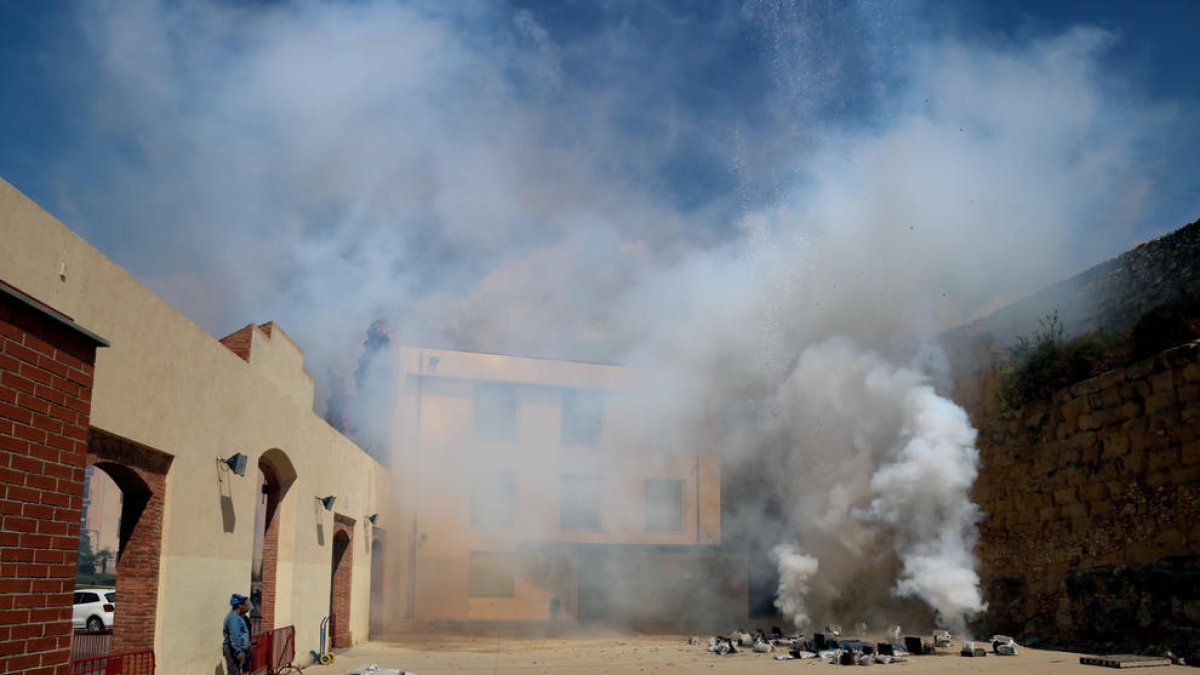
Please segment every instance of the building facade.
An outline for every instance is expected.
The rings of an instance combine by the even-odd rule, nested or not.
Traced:
[[[82,506],[84,466],[106,473],[121,490],[116,566],[118,597],[114,649],[153,648],[160,672],[211,675],[222,670],[221,626],[231,592],[250,593],[256,514],[262,508],[262,627],[295,625],[298,661],[318,647],[320,622],[333,611],[338,615],[333,643],[344,647],[367,638],[371,608],[372,555],[389,521],[386,513],[373,523],[367,517],[382,510],[380,495],[391,482],[387,471],[313,412],[313,379],[304,371],[302,350],[275,324],[249,325],[218,342],[61,223],[0,180],[0,279],[32,301],[106,339],[110,345],[96,353],[94,372],[82,353],[73,357],[78,373],[72,380],[47,358],[46,374],[8,358],[0,359],[0,378],[24,385],[22,370],[69,387],[79,407],[65,441],[64,423],[38,410],[10,410],[20,428],[18,451],[43,458],[13,463],[4,455],[6,495],[32,499],[30,515],[9,514],[0,526],[18,528],[15,538],[0,536],[0,584],[36,598],[36,611],[0,612],[0,634],[30,636],[6,662],[3,672],[21,672],[26,663],[63,673],[70,644],[70,612]],[[46,571],[4,562],[26,552],[54,563],[55,586],[32,582]],[[238,453],[248,458],[246,476],[235,475],[223,461]],[[32,485],[54,492],[55,509],[45,514]],[[34,416],[60,431],[52,436],[30,424]],[[16,429],[13,419],[0,419],[0,439]],[[35,408],[51,405],[34,394],[28,401]],[[34,539],[24,543],[19,528],[30,528]],[[29,356],[24,345],[14,345],[13,353]],[[50,528],[45,539],[37,538],[39,527]]]
[[[635,373],[618,366],[400,346],[394,349],[395,381],[392,469],[397,483],[395,510],[401,514],[391,542],[392,582],[400,589],[388,614],[422,620],[588,621],[651,622],[680,620],[701,594],[696,582],[710,566],[724,564],[720,543],[720,480],[718,463],[712,447],[664,448],[649,445],[651,420],[641,419],[627,393]]]

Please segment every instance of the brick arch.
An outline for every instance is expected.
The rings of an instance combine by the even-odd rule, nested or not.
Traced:
[[[340,648],[349,647],[353,644],[350,626],[351,612],[351,587],[352,577],[354,520],[341,514],[335,514],[332,553],[330,598],[330,612],[334,617],[331,647]]]
[[[154,642],[162,537],[161,531],[166,488],[166,476],[173,459],[171,455],[101,430],[93,428],[89,433],[87,462],[108,474],[122,491],[122,507],[116,585],[119,609],[114,618],[113,651],[120,651],[154,647]]]
[[[263,453],[258,462],[258,468],[262,472],[266,489],[262,560],[262,596],[258,610],[261,618],[260,631],[266,631],[274,628],[277,590],[278,546],[280,526],[280,508],[297,476],[295,468],[285,452],[276,447]]]

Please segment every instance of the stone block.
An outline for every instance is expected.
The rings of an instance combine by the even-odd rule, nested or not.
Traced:
[[[1108,496],[1108,489],[1106,484],[1102,482],[1091,482],[1080,488],[1080,499],[1084,502],[1090,503],[1102,500],[1107,500]]]
[[[1145,479],[1145,482],[1147,486],[1152,488],[1165,486],[1173,483],[1173,477],[1169,471],[1161,471],[1156,473],[1152,472],[1148,473]]]
[[[1171,470],[1171,474],[1174,484],[1179,485],[1186,485],[1200,481],[1200,463],[1193,463],[1193,464],[1177,466]]]
[[[1116,410],[1118,419],[1122,422],[1136,418],[1142,414],[1142,410],[1141,399],[1136,399],[1127,401],[1120,405]]]
[[[1054,492],[1053,496],[1055,505],[1061,505],[1075,503],[1077,500],[1077,495],[1076,488],[1064,488]]]
[[[1152,472],[1168,470],[1179,465],[1179,456],[1177,448],[1171,447],[1166,447],[1150,452],[1147,456],[1147,467],[1148,471]]]
[[[1187,383],[1200,383],[1200,363],[1191,363],[1183,368],[1181,372],[1181,379]]]
[[[1200,439],[1185,442],[1181,446],[1181,456],[1180,460],[1182,465],[1200,464]]]
[[[1139,380],[1148,376],[1155,370],[1155,359],[1145,359],[1132,365],[1127,367],[1124,372],[1125,378],[1132,381]]]
[[[1062,509],[1062,515],[1067,518],[1074,519],[1086,518],[1088,514],[1088,508],[1085,504],[1077,502],[1065,505]],[[1072,529],[1079,531],[1079,524],[1075,524]]]
[[[1143,433],[1130,436],[1131,448],[1131,453],[1135,455],[1143,455],[1152,450],[1163,447],[1169,443],[1168,439],[1152,433]]]
[[[1150,396],[1145,399],[1145,407],[1147,415],[1155,416],[1168,414],[1175,411],[1178,401],[1176,394],[1174,389],[1169,389],[1160,393],[1156,393]]]
[[[1139,476],[1145,471],[1146,461],[1145,454],[1132,454],[1118,459],[1118,472],[1127,477],[1135,477]]]
[[[1181,423],[1189,425],[1200,425],[1200,403],[1192,402],[1185,405],[1181,405],[1179,410]]]
[[[1171,370],[1150,375],[1147,379],[1151,386],[1152,392],[1156,395],[1174,391],[1176,386],[1175,377],[1175,372]]]
[[[1077,434],[1070,438],[1067,442],[1067,447],[1073,450],[1077,450],[1095,446],[1097,441],[1097,435],[1095,431],[1088,431],[1083,433]]]
[[[1107,436],[1103,439],[1101,457],[1105,459],[1111,459],[1123,456],[1129,453],[1130,449],[1130,439],[1125,435],[1118,433],[1114,433]]]

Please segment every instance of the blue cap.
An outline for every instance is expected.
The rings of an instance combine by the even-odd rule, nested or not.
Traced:
[[[236,606],[244,602],[248,599],[247,597],[239,594],[233,593],[230,599],[230,606]]]

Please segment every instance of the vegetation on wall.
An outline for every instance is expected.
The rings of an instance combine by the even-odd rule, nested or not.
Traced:
[[[1009,350],[1008,364],[1003,369],[1001,400],[1005,409],[1019,409],[1029,404],[1048,401],[1055,391],[1114,369],[1125,367],[1162,351],[1200,338],[1200,300],[1159,306],[1143,315],[1129,328],[1116,333],[1099,331],[1064,340],[1064,329],[1056,311],[1039,320],[1039,326],[1028,336],[1018,338],[1017,344]]]

